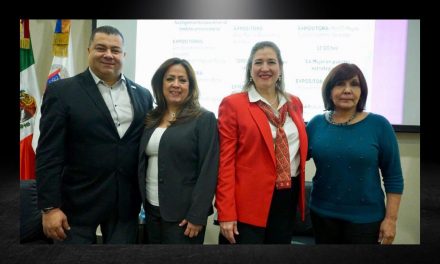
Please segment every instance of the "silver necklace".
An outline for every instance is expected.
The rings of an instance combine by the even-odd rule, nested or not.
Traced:
[[[338,123],[334,121],[334,111],[330,111],[328,115],[328,121],[332,124],[339,126],[345,126],[349,125],[350,122],[354,120],[354,119],[357,115],[357,111],[356,110],[353,114],[346,122]]]

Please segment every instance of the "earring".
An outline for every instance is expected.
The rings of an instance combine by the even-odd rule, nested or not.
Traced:
[[[253,81],[252,76],[250,76],[249,79],[249,83],[252,83]]]

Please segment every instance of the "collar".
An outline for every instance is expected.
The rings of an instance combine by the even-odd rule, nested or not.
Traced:
[[[91,73],[92,77],[94,80],[95,84],[97,84],[101,83],[105,84],[106,83],[95,74],[93,72],[90,68],[90,67],[88,68],[90,73]],[[124,74],[121,73],[121,77],[120,78],[116,83],[122,80],[126,82],[126,78],[125,78]]]
[[[271,104],[265,99],[265,98],[260,95],[254,86],[255,85],[251,85],[248,92],[248,97],[250,102],[252,103],[256,102],[260,100],[264,102],[269,105]],[[287,101],[283,95],[279,93],[278,94],[279,100],[280,100],[278,108],[279,108],[284,105]]]

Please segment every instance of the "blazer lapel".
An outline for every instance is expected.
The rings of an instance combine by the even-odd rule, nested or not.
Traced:
[[[140,141],[139,156],[139,160],[141,160],[141,158],[145,151],[147,145],[152,135],[152,134],[156,128],[155,127],[153,128],[144,128],[144,130],[141,137]]]
[[[138,119],[139,119],[143,120],[144,116],[140,116],[142,113],[141,109],[141,104],[137,95],[136,89],[140,89],[139,88],[132,84],[132,83],[129,79],[125,78],[126,82],[127,91],[129,95],[132,107],[133,107],[133,119],[129,127],[124,135],[124,137],[129,134],[133,128],[137,126]]]
[[[138,151],[138,181],[142,183],[146,182],[145,181],[146,175],[146,169],[148,165],[148,161],[145,153],[146,147],[153,132],[155,128],[144,128],[142,135],[140,139],[140,143]],[[141,188],[141,193],[143,198],[145,198],[146,193],[145,192],[145,188]]]
[[[258,105],[254,103],[250,103],[249,105],[249,109],[252,116],[263,137],[265,143],[268,149],[274,163],[275,164],[277,163],[276,162],[274,150],[274,145],[272,136],[269,124],[266,116],[262,110],[260,109]]]
[[[101,112],[107,121],[108,124],[116,134],[119,137],[116,127],[112,118],[109,110],[97,86],[94,82],[94,80],[90,73],[88,69],[82,74],[81,79],[82,85],[80,86],[89,96],[95,104],[100,112]]]

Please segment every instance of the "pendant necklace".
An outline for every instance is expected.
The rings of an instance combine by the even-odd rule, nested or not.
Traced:
[[[169,114],[170,112],[170,117],[172,117],[168,120],[170,121],[174,121],[176,118],[176,113],[175,112],[171,112],[170,110]]]

